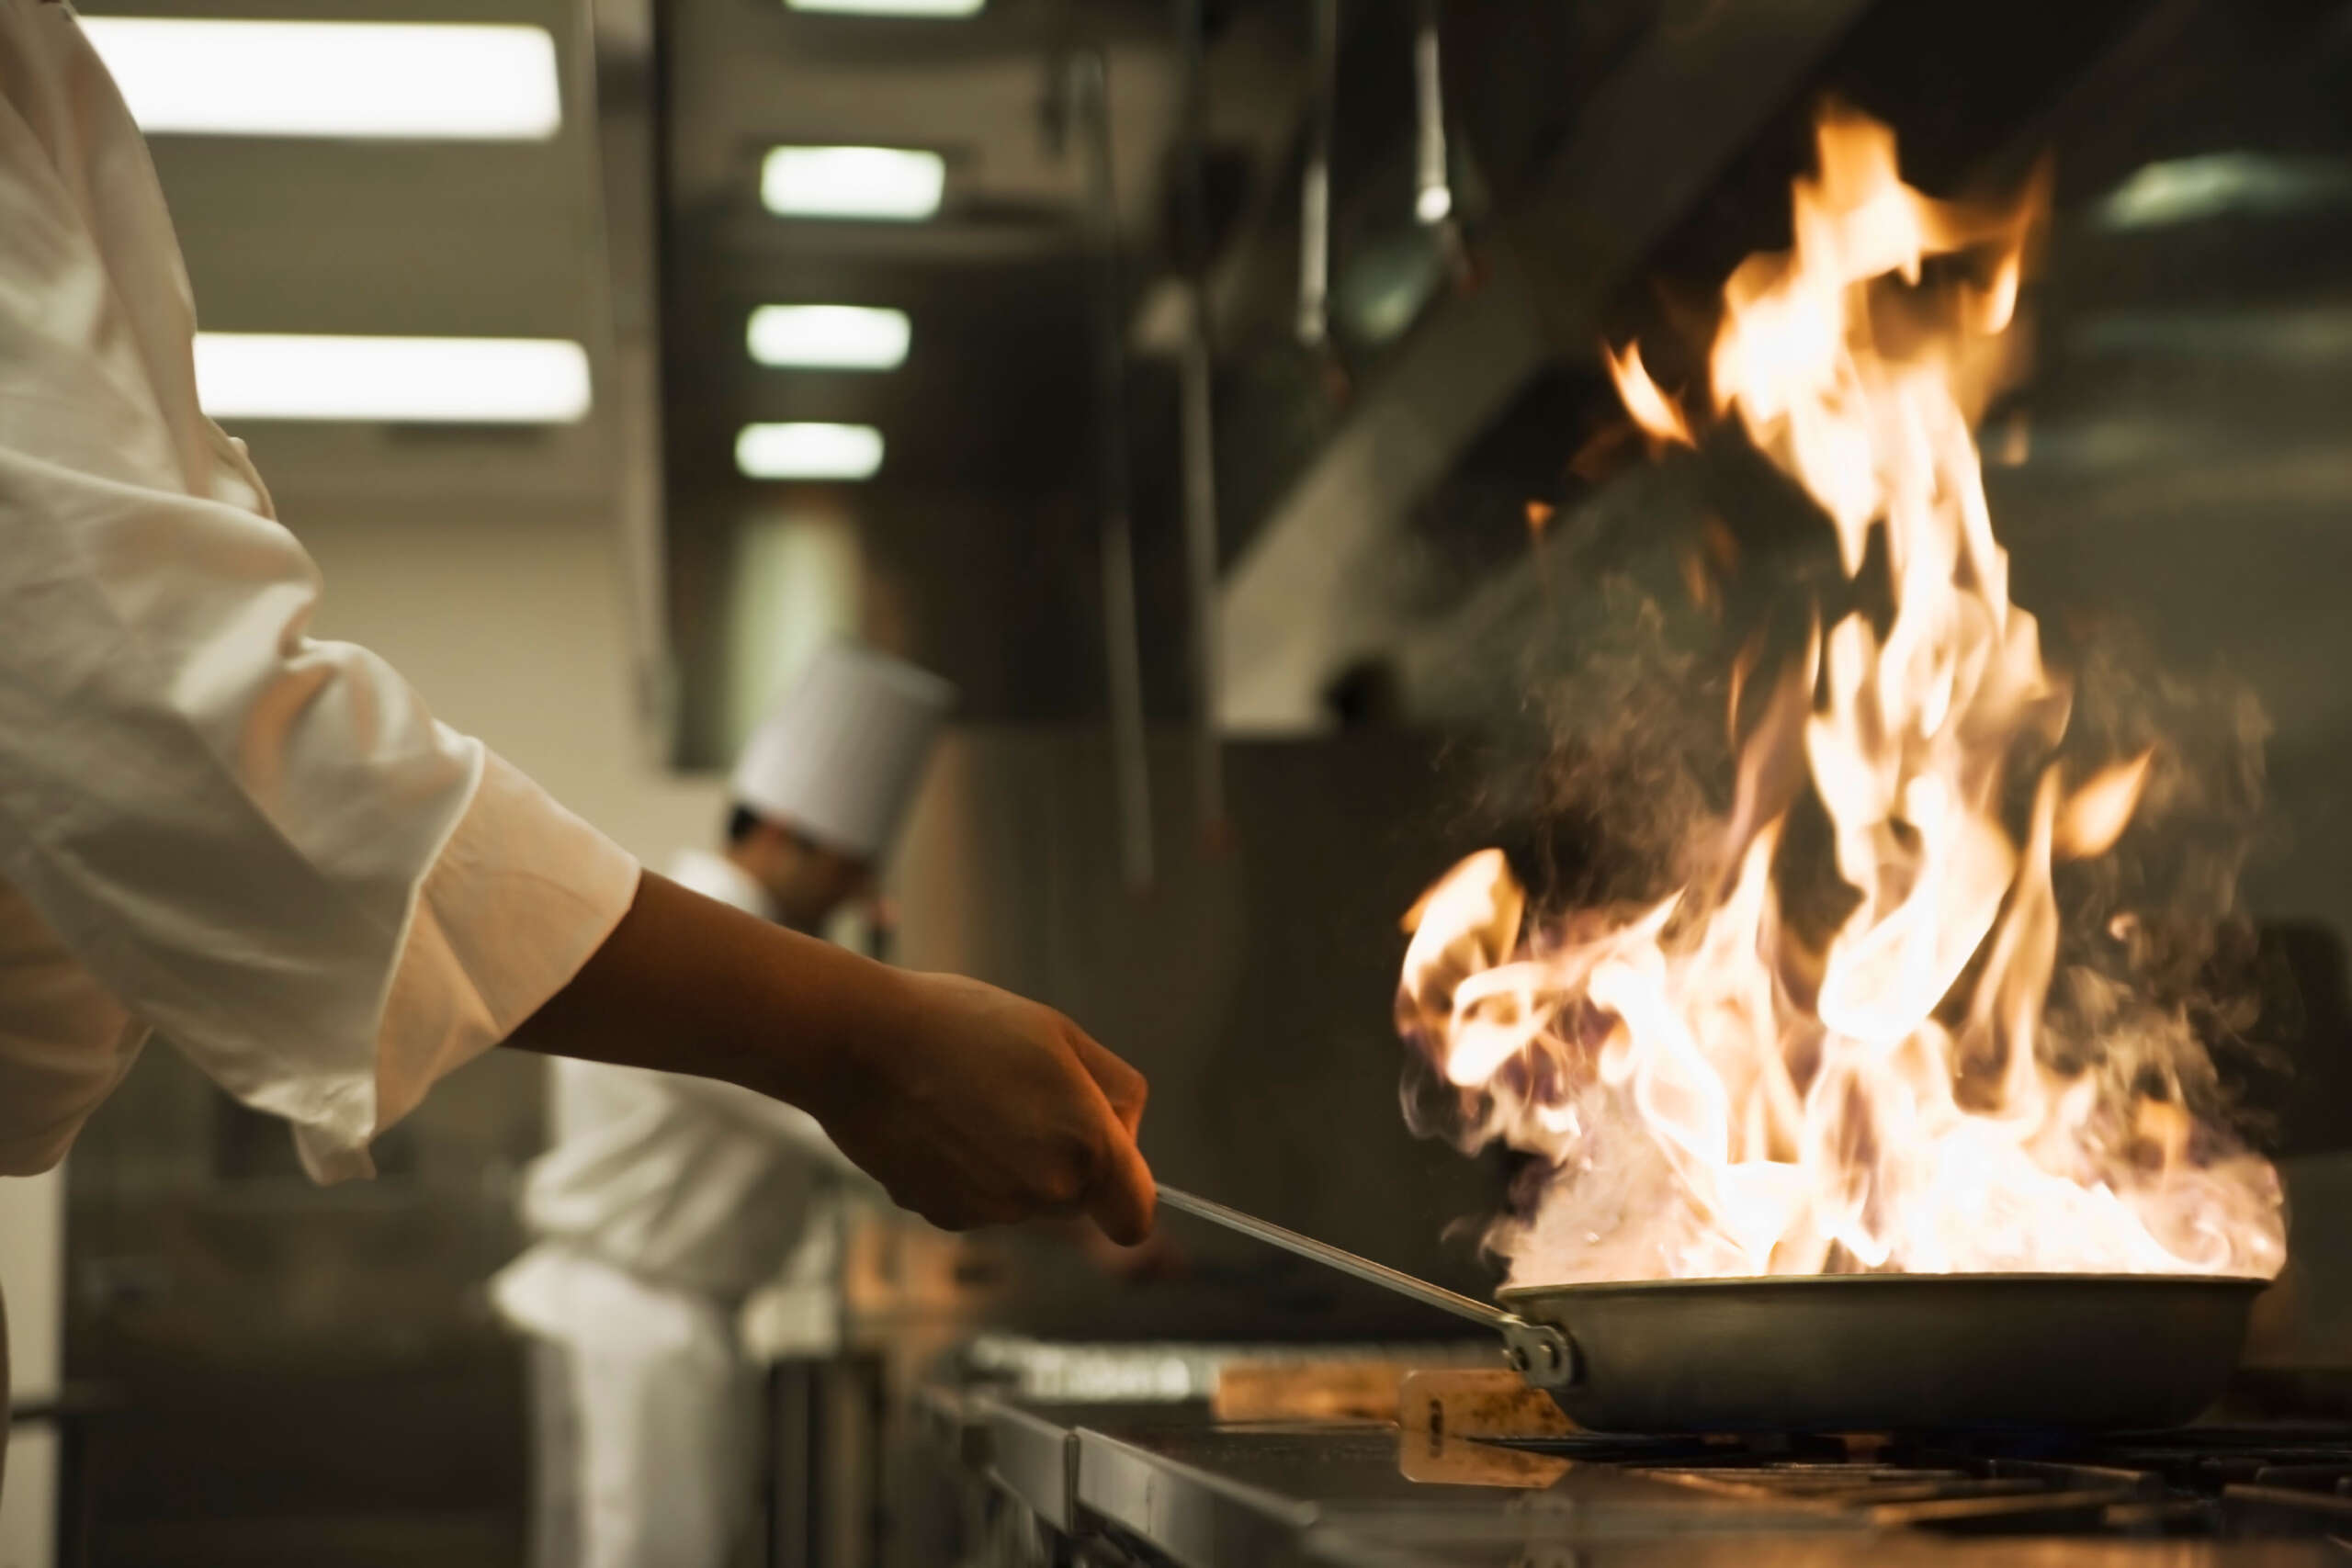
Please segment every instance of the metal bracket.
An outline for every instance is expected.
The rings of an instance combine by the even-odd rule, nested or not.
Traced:
[[[1498,1326],[1505,1341],[1505,1359],[1511,1369],[1522,1375],[1531,1387],[1545,1390],[1565,1389],[1577,1383],[1580,1369],[1575,1348],[1567,1336],[1553,1325],[1513,1317]]]

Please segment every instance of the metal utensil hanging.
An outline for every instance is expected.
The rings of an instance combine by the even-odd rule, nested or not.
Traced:
[[[1084,143],[1095,288],[1098,454],[1101,522],[1102,581],[1109,695],[1123,873],[1130,888],[1148,888],[1155,877],[1151,802],[1143,698],[1125,412],[1127,378],[1122,262],[1114,168],[1107,62],[1099,48],[1074,53],[1068,65],[1070,107]]]
[[[1182,71],[1182,109],[1177,176],[1179,246],[1187,321],[1179,354],[1181,446],[1194,694],[1193,756],[1197,814],[1205,840],[1221,841],[1226,823],[1218,707],[1222,675],[1218,644],[1218,524],[1216,483],[1212,344],[1206,279],[1208,242],[1205,187],[1206,96],[1203,0],[1174,0]]]
[[[1420,0],[1414,48],[1416,120],[1416,217],[1424,226],[1443,223],[1453,215],[1454,201],[1450,177],[1442,93],[1439,0]]]
[[[1329,262],[1331,163],[1336,107],[1336,73],[1340,19],[1338,0],[1311,0],[1313,37],[1310,68],[1313,73],[1313,99],[1306,161],[1302,186],[1300,276],[1297,324],[1299,341],[1312,347],[1327,342],[1329,323]]]

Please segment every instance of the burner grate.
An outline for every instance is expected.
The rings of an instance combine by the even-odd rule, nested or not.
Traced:
[[[1491,1439],[1506,1446],[1602,1465],[1723,1496],[1866,1515],[1874,1525],[1959,1534],[2352,1537],[2352,1428],[2211,1427],[2163,1434],[2103,1438],[2050,1432],[1917,1438],[1773,1435],[1731,1438],[1601,1435]]]

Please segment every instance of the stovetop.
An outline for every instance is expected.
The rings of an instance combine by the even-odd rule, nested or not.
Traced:
[[[967,1467],[1001,1502],[1031,1517],[1053,1549],[1034,1561],[1232,1568],[1347,1564],[1374,1568],[1646,1568],[1650,1564],[1992,1565],[2312,1565],[2352,1562],[2352,1425],[2213,1425],[2165,1434],[2098,1438],[2044,1434],[1925,1438],[1463,1438],[1434,1444],[1409,1422],[1221,1422],[1204,1404],[1057,1404],[1001,1393],[948,1399]]]
[[[2133,1435],[2035,1433],[1915,1438],[1624,1438],[1596,1434],[1477,1439],[1488,1446],[1691,1488],[1706,1495],[1859,1515],[1874,1527],[1979,1535],[2352,1539],[2352,1424],[2205,1424],[2171,1432]]]

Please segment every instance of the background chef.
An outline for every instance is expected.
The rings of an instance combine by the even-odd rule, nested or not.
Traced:
[[[556,1063],[556,1145],[531,1168],[524,1201],[524,1224],[537,1244],[496,1280],[495,1296],[507,1318],[540,1340],[536,1556],[544,1565],[719,1567],[741,1542],[752,1517],[760,1373],[738,1345],[737,1316],[748,1294],[761,1288],[761,1349],[766,1357],[824,1357],[837,1346],[839,1209],[849,1183],[863,1180],[809,1116],[775,1100],[707,1079],[570,1061]],[[824,649],[742,756],[733,780],[734,807],[722,851],[684,850],[668,868],[676,882],[768,920],[813,933],[870,886],[899,829],[954,693],[944,681],[897,660],[838,643]]]

